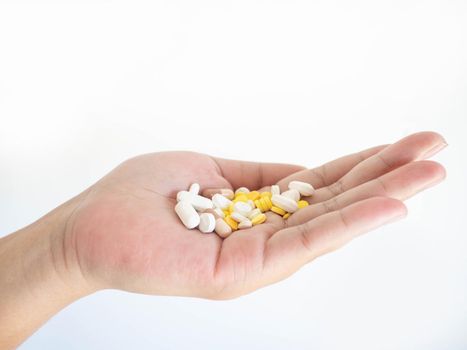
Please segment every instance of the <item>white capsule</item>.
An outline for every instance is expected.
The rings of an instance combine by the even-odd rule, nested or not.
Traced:
[[[256,206],[253,200],[249,200],[246,202],[250,205],[251,209],[255,209],[256,207]]]
[[[311,184],[299,181],[291,181],[288,186],[289,189],[294,189],[298,191],[302,196],[312,196],[315,191],[312,185]]]
[[[245,187],[241,187],[239,188],[235,191],[235,195],[237,195],[239,193],[248,193],[251,191],[247,188]]]
[[[270,190],[272,195],[279,194],[280,194],[280,187],[277,185],[273,185],[271,186],[271,190]]]
[[[220,237],[225,238],[229,236],[232,232],[232,229],[223,219],[219,218],[217,219],[216,220],[215,227],[215,231]]]
[[[243,221],[248,220],[247,217],[246,217],[238,212],[235,212],[235,211],[231,213],[230,217],[234,220],[239,223]]]
[[[248,216],[252,209],[250,205],[247,203],[239,201],[240,202],[236,202],[233,207],[233,211],[237,212],[244,216]]]
[[[214,194],[212,198],[212,202],[215,207],[224,210],[228,208],[232,202],[231,200],[220,194]]]
[[[189,191],[190,193],[194,195],[198,195],[200,190],[200,185],[198,183],[194,183],[190,186]]]
[[[238,226],[239,229],[244,229],[251,228],[252,226],[252,222],[248,219],[245,220],[240,222]]]
[[[300,199],[300,194],[298,190],[293,189],[285,191],[280,195],[285,196],[295,201],[299,201]]]
[[[204,233],[208,233],[213,232],[215,228],[216,220],[213,214],[209,213],[202,213],[200,216],[199,230]]]
[[[257,208],[255,209],[254,209],[250,212],[249,216],[248,216],[251,221],[254,217],[255,217],[261,214],[262,214],[261,210]]]
[[[175,207],[175,211],[184,225],[189,229],[192,229],[199,225],[200,221],[200,217],[189,201],[185,200],[180,200]]]
[[[298,208],[298,203],[293,200],[285,196],[281,195],[273,195],[271,198],[272,203],[276,206],[286,211],[287,212],[291,213],[295,212]]]

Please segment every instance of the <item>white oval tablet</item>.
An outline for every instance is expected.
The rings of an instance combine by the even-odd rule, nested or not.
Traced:
[[[209,233],[214,231],[216,223],[216,220],[213,214],[209,213],[202,213],[200,216],[199,230],[204,233]]]
[[[291,213],[295,212],[298,208],[298,203],[293,200],[285,196],[281,195],[273,195],[271,198],[272,203],[276,206],[290,213]]]

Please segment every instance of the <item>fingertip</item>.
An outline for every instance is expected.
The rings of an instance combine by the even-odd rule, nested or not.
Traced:
[[[432,179],[441,181],[445,179],[446,177],[446,170],[443,165],[435,161],[429,160],[422,160],[415,163],[419,165],[419,171],[422,172],[422,175],[426,175],[427,177]]]
[[[415,143],[419,145],[421,150],[423,150],[416,159],[426,159],[431,157],[442,150],[448,145],[446,141],[442,135],[436,132],[430,131],[425,131],[413,135],[413,139]]]
[[[209,198],[211,199],[214,194],[219,193],[220,193],[221,189],[219,188],[205,188],[207,189],[202,189],[201,194],[204,197]]]
[[[387,224],[395,222],[407,217],[408,213],[408,209],[405,204],[401,201],[396,199],[391,198],[387,198],[390,200],[387,204],[387,208],[388,208],[386,220],[385,224]]]
[[[408,213],[408,210],[405,204],[400,200],[394,198],[384,197],[379,197],[380,204],[383,211],[384,210],[385,211],[387,215],[388,221],[391,221],[406,217]]]
[[[353,210],[361,216],[365,216],[372,219],[378,217],[380,222],[379,221],[378,225],[405,217],[408,212],[407,208],[403,202],[397,199],[393,198],[380,196],[376,196],[368,199],[363,200],[354,204],[355,205],[348,206],[349,210]],[[346,208],[342,209],[346,211]]]
[[[440,163],[429,160],[419,160],[409,164],[392,174],[387,176],[397,180],[397,185],[393,185],[401,189],[407,186],[417,187],[420,190],[433,186],[445,179],[446,175],[446,170]]]
[[[397,213],[396,218],[403,218],[407,216],[408,214],[408,209],[404,202],[401,201],[396,199],[390,198],[393,199],[395,203],[393,204],[394,206],[394,212]]]
[[[441,181],[443,181],[447,176],[447,172],[444,166],[439,163],[433,161],[429,161],[433,164],[434,171],[436,174],[437,178]]]
[[[444,138],[440,133],[433,131],[426,130],[428,131],[423,131],[415,133],[409,136],[410,137],[414,137],[426,140],[431,143],[443,143],[447,144],[446,140]]]

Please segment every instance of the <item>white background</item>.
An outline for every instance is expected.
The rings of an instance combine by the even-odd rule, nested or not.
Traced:
[[[96,181],[123,160],[139,153],[178,149],[194,150],[224,157],[299,163],[310,167],[347,153],[391,141],[421,129],[441,131],[450,145],[437,159],[445,165],[449,176],[443,184],[409,201],[409,218],[358,239],[336,253],[320,258],[286,281],[233,301],[217,302],[196,299],[143,296],[115,291],[101,292],[70,305],[31,337],[20,349],[347,349],[467,349],[467,238],[466,234],[467,70],[467,1],[360,1],[269,1],[177,0],[142,2],[50,1],[42,5],[0,1],[0,235],[5,235],[31,222]]]

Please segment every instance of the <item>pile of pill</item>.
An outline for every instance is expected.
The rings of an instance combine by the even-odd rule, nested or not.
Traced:
[[[311,196],[314,192],[313,185],[300,181],[291,181],[288,185],[288,190],[281,193],[278,185],[272,185],[270,191],[251,191],[245,187],[241,187],[234,191],[230,189],[221,189],[213,191],[211,199],[200,195],[200,184],[192,183],[188,191],[181,191],[177,193],[175,211],[184,225],[189,229],[197,228],[204,233],[216,232],[221,238],[226,238],[234,231],[240,229],[246,229],[265,222],[267,217],[264,213],[270,211],[286,219],[294,212],[309,205],[306,200],[301,199],[301,196]]]

